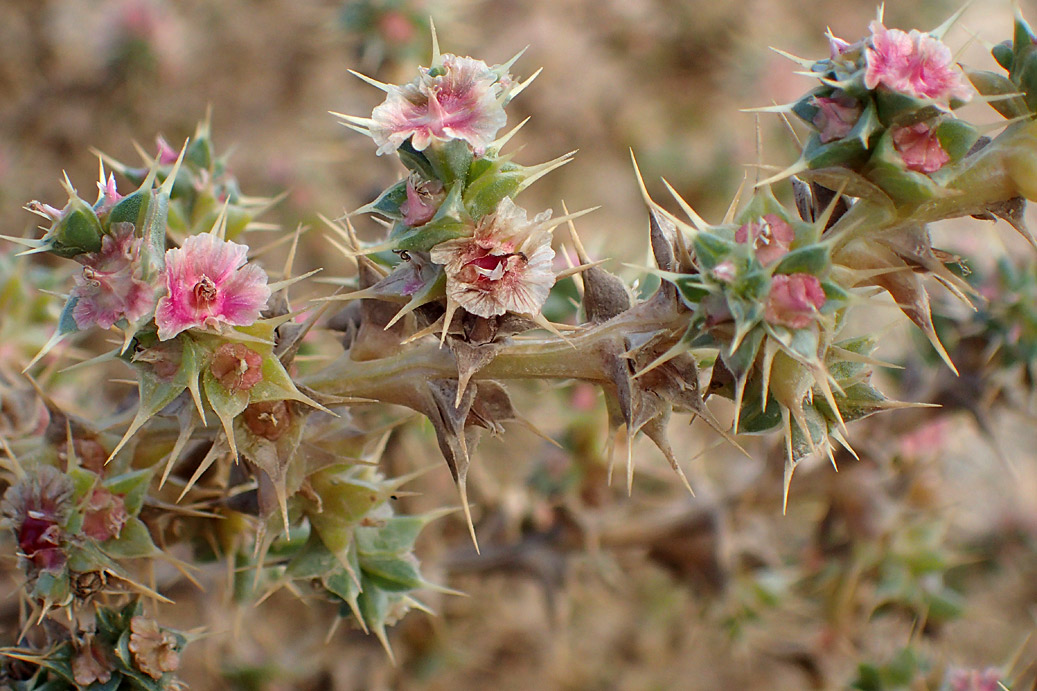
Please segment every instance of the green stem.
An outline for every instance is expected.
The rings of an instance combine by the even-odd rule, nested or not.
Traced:
[[[605,323],[584,328],[563,339],[556,336],[513,342],[505,346],[491,363],[474,375],[472,379],[577,379],[599,382],[610,380],[603,355],[608,346],[621,342],[629,334],[669,331],[679,335],[687,327],[688,311],[658,296],[637,305]],[[450,350],[430,340],[385,358],[366,361],[353,361],[347,352],[324,369],[301,379],[300,383],[318,392],[336,396],[366,398],[391,402],[399,384],[421,379],[457,378],[457,368]]]

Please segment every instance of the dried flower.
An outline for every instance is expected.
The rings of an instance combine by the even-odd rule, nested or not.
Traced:
[[[811,122],[818,128],[821,142],[826,143],[843,138],[851,131],[858,120],[863,110],[859,101],[840,92],[836,92],[840,94],[830,97],[818,97],[814,99],[814,104],[819,110]]]
[[[895,29],[886,29],[878,20],[869,25],[872,32],[871,42],[866,51],[866,62],[865,85],[870,89],[876,88],[880,83],[892,90],[912,96],[947,103],[952,99],[969,100],[973,92],[960,68],[953,63],[950,49],[941,41],[928,34],[914,30],[908,33]]]
[[[72,507],[73,484],[68,477],[53,467],[40,465],[32,469],[20,480],[8,489],[0,505],[3,515],[9,520],[17,538],[20,555],[36,569],[58,572],[65,565],[67,558],[62,548],[65,536],[64,525]]]
[[[950,161],[950,156],[943,148],[934,130],[924,123],[916,123],[915,125],[903,127],[893,127],[891,131],[894,146],[901,156],[905,165],[909,170],[929,174],[935,172],[940,169]]]
[[[752,222],[742,225],[735,233],[735,242],[744,243],[751,242],[757,257],[763,266],[770,265],[788,253],[791,244],[795,237],[794,232],[790,224],[776,214],[767,214],[757,222]]]
[[[764,317],[767,322],[776,325],[781,325],[796,329],[804,328],[814,320],[818,311],[825,303],[826,297],[818,279],[814,275],[798,273],[789,275],[779,274],[773,276]]]
[[[400,206],[400,210],[404,215],[404,222],[410,227],[420,227],[429,222],[434,216],[445,196],[442,183],[438,181],[423,181],[412,176],[408,179],[406,190],[407,200]]]
[[[100,251],[78,255],[75,259],[84,265],[82,272],[75,277],[76,284],[70,294],[78,299],[73,310],[73,316],[80,330],[95,326],[110,328],[122,318],[132,323],[147,315],[155,304],[154,289],[143,280],[140,258],[141,238],[137,237],[132,223],[114,223],[111,228],[111,232],[102,236]]]
[[[111,680],[113,667],[103,646],[90,635],[72,658],[71,667],[75,683],[84,688],[96,682],[105,684]]]
[[[129,518],[123,497],[113,493],[104,487],[95,487],[92,492],[89,500],[83,510],[82,534],[101,542],[120,536],[123,527]]]
[[[482,150],[492,142],[497,132],[507,122],[502,101],[502,87],[498,82],[501,76],[480,60],[445,54],[438,65],[422,69],[419,78],[404,86],[390,86],[386,100],[373,111],[370,132],[378,147],[378,155],[393,152],[409,138],[414,149],[423,151],[432,140],[448,141],[456,139],[466,140],[475,150]]]
[[[154,679],[160,679],[164,673],[175,671],[179,665],[179,654],[176,649],[178,643],[176,637],[170,632],[161,630],[155,620],[139,615],[133,617],[130,622],[131,633],[128,646],[137,668]]]
[[[551,213],[545,212],[528,221],[526,211],[504,196],[494,214],[483,217],[475,228],[474,237],[457,239],[441,243],[432,249],[431,257],[434,262],[445,266],[447,296],[470,313],[482,317],[501,315],[508,311],[524,314],[538,314],[555,280],[551,265],[555,253],[550,245],[550,231],[543,227]]]
[[[225,389],[231,392],[246,391],[250,389],[262,379],[262,356],[257,352],[240,343],[224,343],[214,352],[210,368],[213,375]]]
[[[251,404],[242,413],[245,424],[252,433],[270,441],[275,441],[284,435],[291,426],[292,418],[291,409],[286,401],[280,400],[278,401],[265,401]]]
[[[171,249],[166,252],[165,280],[168,294],[158,301],[155,318],[159,340],[167,340],[188,329],[203,326],[216,327],[220,324],[244,327],[255,322],[270,296],[266,273],[256,265],[247,263],[247,246],[222,240],[209,232],[187,238],[180,249]]]

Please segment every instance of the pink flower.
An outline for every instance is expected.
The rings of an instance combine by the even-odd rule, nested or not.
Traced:
[[[425,225],[433,218],[445,196],[442,183],[438,181],[423,181],[419,180],[415,184],[415,175],[408,179],[406,190],[407,200],[400,206],[400,210],[404,215],[404,222],[411,227],[419,227]]]
[[[862,106],[857,100],[844,94],[839,96],[829,97],[819,97],[814,99],[814,103],[819,109],[812,122],[819,129],[821,142],[825,143],[845,137],[852,129],[862,113]]]
[[[181,248],[167,250],[165,257],[165,277],[167,292],[158,302],[155,318],[159,340],[168,340],[185,330],[198,327],[217,327],[221,324],[236,326],[248,326],[258,319],[270,296],[266,273],[255,264],[247,264],[247,246],[222,240],[209,232],[188,237]]]
[[[753,222],[742,225],[735,233],[735,242],[744,243],[751,242],[757,257],[763,266],[770,265],[788,253],[791,244],[795,237],[794,232],[790,224],[775,214],[767,214],[758,222]]]
[[[418,78],[404,86],[390,86],[386,100],[373,110],[370,134],[378,145],[378,155],[396,151],[409,137],[414,150],[424,150],[432,140],[447,141],[457,139],[466,140],[475,150],[482,150],[492,142],[497,132],[507,122],[502,101],[503,88],[499,83],[500,75],[480,60],[446,54],[441,57],[441,63],[430,68],[422,68]]]
[[[542,226],[550,218],[550,212],[544,212],[528,222],[525,210],[515,205],[510,198],[504,197],[493,214],[483,217],[475,228],[474,237],[452,240],[441,243],[431,250],[431,261],[445,266],[447,296],[470,313],[482,317],[501,315],[508,311],[524,314],[538,314],[556,278],[551,268],[554,252],[550,245],[550,232]]]
[[[136,237],[133,223],[114,223],[111,228],[111,233],[102,236],[100,251],[79,255],[75,259],[84,265],[82,273],[75,276],[76,285],[71,292],[71,296],[78,299],[73,310],[74,321],[81,330],[95,325],[104,328],[110,328],[122,318],[132,323],[147,315],[155,304],[154,289],[141,278],[140,251],[141,239]]]
[[[866,51],[866,62],[865,85],[872,90],[880,83],[891,89],[914,97],[948,103],[952,98],[966,101],[970,99],[973,92],[960,68],[953,63],[950,49],[941,41],[928,34],[913,30],[909,33],[894,29],[886,29],[880,22],[876,21],[869,26],[872,32],[871,43]]]
[[[918,123],[912,126],[902,127],[895,127],[891,129],[894,146],[901,156],[905,165],[909,170],[929,174],[937,171],[949,162],[950,156],[943,148],[934,130],[924,123]]]
[[[781,325],[796,329],[804,328],[814,320],[818,311],[825,303],[826,297],[817,277],[803,273],[787,275],[777,274],[772,277],[771,289],[765,311],[764,317],[767,322],[776,325]]]

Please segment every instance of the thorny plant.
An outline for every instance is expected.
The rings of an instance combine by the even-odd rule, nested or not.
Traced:
[[[16,540],[28,612],[3,678],[17,688],[174,689],[180,651],[190,637],[163,628],[145,614],[141,599],[166,600],[140,577],[150,561],[168,561],[191,579],[191,567],[169,553],[174,544],[189,545],[198,561],[221,556],[256,575],[241,597],[284,586],[318,593],[389,649],[386,628],[420,603],[415,592],[430,587],[412,550],[422,527],[442,514],[398,515],[390,501],[412,477],[387,478],[378,468],[379,436],[351,424],[350,407],[378,403],[409,407],[429,419],[456,485],[473,542],[477,539],[467,497],[468,471],[480,428],[499,435],[508,421],[525,423],[505,384],[518,379],[583,380],[601,388],[607,402],[611,449],[625,438],[628,491],[634,474],[630,440],[642,433],[653,441],[690,491],[666,432],[673,412],[699,417],[733,445],[739,436],[779,432],[785,443],[784,502],[794,471],[806,456],[853,450],[849,422],[913,404],[890,400],[872,382],[877,338],[840,336],[852,310],[867,310],[886,292],[954,370],[933,323],[928,285],[933,278],[966,304],[983,303],[979,293],[954,270],[960,259],[931,246],[928,223],[954,217],[1004,218],[1036,246],[1023,221],[1024,200],[1037,198],[1037,40],[1021,17],[1013,38],[992,51],[1005,73],[969,70],[956,65],[941,38],[951,22],[931,32],[887,30],[879,15],[866,38],[850,43],[830,35],[829,57],[795,61],[821,84],[791,105],[761,109],[796,118],[809,130],[796,164],[739,195],[720,224],[707,223],[672,188],[681,218],[650,199],[639,172],[659,288],[643,300],[586,254],[569,213],[531,215],[515,202],[520,192],[573,157],[527,166],[503,150],[522,124],[503,135],[507,105],[531,83],[511,76],[517,57],[497,66],[433,49],[432,61],[410,83],[395,86],[357,75],[386,94],[369,118],[338,114],[344,124],[374,139],[378,155],[396,156],[408,172],[368,205],[329,224],[332,244],[358,263],[357,289],[323,298],[308,310],[292,304],[288,289],[313,274],[292,275],[296,235],[280,280],[272,281],[243,240],[264,225],[254,220],[273,200],[246,197],[215,150],[207,122],[178,151],[160,138],[158,152],[137,169],[102,156],[98,199],[90,204],[65,180],[68,202],[61,208],[33,201],[25,207],[50,222],[42,239],[7,239],[79,264],[56,331],[25,369],[54,364],[54,345],[98,327],[120,337],[113,351],[73,366],[80,369],[119,359],[137,376],[138,396],[133,408],[88,421],[65,413],[41,390],[27,388],[9,371],[3,377],[4,517]],[[998,332],[1007,357],[1033,375],[1032,316],[1026,301],[1000,305],[995,291],[982,328]],[[576,326],[551,323],[541,313],[553,285],[566,275],[579,277],[583,321]],[[325,367],[298,367],[297,357],[317,324],[342,332],[343,354]],[[983,100],[1006,119],[999,134],[989,138],[956,113],[969,100]],[[359,243],[351,219],[369,213],[386,227],[384,242]],[[564,225],[579,264],[558,272],[552,231]],[[714,395],[733,401],[734,422],[722,425],[705,404]],[[791,182],[794,206],[780,203],[771,186]],[[123,194],[104,163],[136,188]]]

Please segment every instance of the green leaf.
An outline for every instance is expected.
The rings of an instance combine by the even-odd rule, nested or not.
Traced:
[[[150,190],[139,189],[119,200],[109,211],[106,220],[107,228],[110,229],[115,223],[127,222],[133,224],[136,229],[142,228],[150,198]]]
[[[693,242],[694,251],[701,267],[705,270],[711,270],[731,255],[735,248],[735,243],[712,232],[701,232],[695,235]]]
[[[286,575],[299,579],[306,579],[319,578],[341,566],[336,556],[324,545],[316,531],[312,531],[305,544],[289,562],[286,568]]]
[[[203,387],[210,405],[220,420],[228,439],[233,442],[233,420],[245,410],[249,403],[250,397],[249,391],[244,390],[232,392],[225,388],[215,377],[212,373],[211,368],[206,367],[202,376]],[[264,358],[264,362],[270,358]]]
[[[683,276],[671,281],[677,288],[683,301],[688,307],[693,308],[704,298],[710,294],[710,290],[705,285],[700,282],[700,277],[688,276]]]
[[[426,158],[429,162],[437,178],[447,185],[459,180],[463,184],[468,175],[469,168],[472,162],[473,154],[466,140],[460,139],[454,139],[446,142],[432,140],[424,152]]]
[[[412,551],[417,537],[427,521],[421,517],[409,516],[398,516],[386,520],[382,526],[362,526],[357,529],[355,537],[358,551],[365,556],[379,556],[398,555]]]
[[[791,251],[783,257],[774,269],[775,274],[791,274],[802,273],[818,276],[823,275],[831,265],[831,261],[829,245],[825,244],[818,244],[804,247]]]
[[[494,212],[502,199],[506,197],[513,197],[526,177],[523,170],[515,166],[505,166],[496,165],[477,176],[472,176],[463,196],[464,204],[472,218],[479,218]]]
[[[403,215],[400,208],[407,198],[407,187],[408,181],[404,179],[385,190],[376,200],[369,205],[371,209],[389,218],[402,219]]]
[[[371,579],[378,587],[391,592],[403,592],[421,588],[424,582],[421,576],[415,558],[394,558],[368,557],[361,555],[360,562],[365,576]]]
[[[427,180],[433,180],[437,177],[431,164],[424,154],[414,149],[409,138],[399,148],[397,152],[401,162],[410,170],[417,173],[423,178]]]
[[[1003,75],[994,72],[975,70],[968,70],[966,73],[972,84],[981,95],[988,96],[1000,96],[1017,93],[1021,90],[1018,85]],[[1018,96],[990,101],[989,105],[996,111],[1007,119],[1011,119],[1027,115],[1030,111],[1023,96]]]
[[[772,431],[779,428],[782,422],[781,407],[773,397],[768,397],[766,409],[761,408],[759,387],[754,391],[747,391],[743,399],[737,434],[760,434]]]
[[[74,196],[62,212],[62,217],[51,228],[42,240],[49,246],[49,251],[63,258],[71,258],[87,252],[96,252],[101,249],[102,243],[103,228],[93,208],[80,198]]]
[[[140,511],[149,486],[152,475],[152,468],[127,472],[104,481],[104,486],[111,492],[122,496],[128,513],[132,516],[136,516]]]
[[[969,151],[979,138],[979,132],[971,125],[963,120],[955,119],[944,119],[936,129],[936,134],[941,146],[948,154],[953,162],[964,157]]]
[[[102,552],[113,558],[136,558],[150,556],[156,553],[157,549],[145,524],[136,517],[131,517],[122,528],[118,537],[107,540],[101,546]]]

